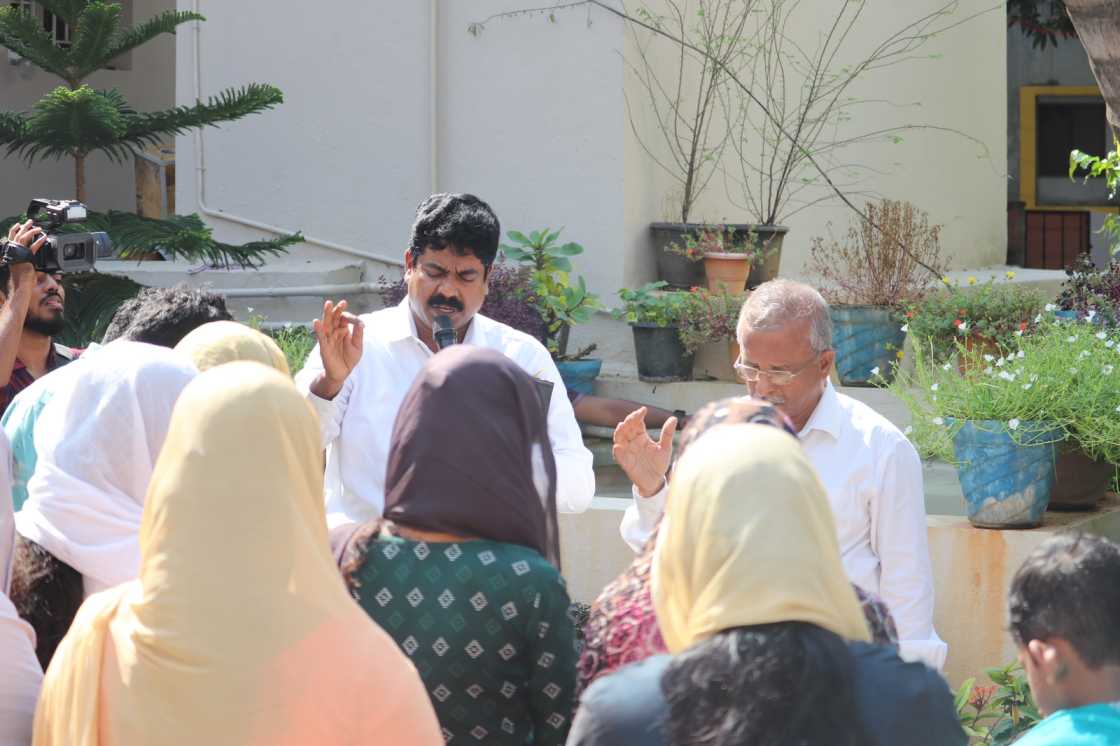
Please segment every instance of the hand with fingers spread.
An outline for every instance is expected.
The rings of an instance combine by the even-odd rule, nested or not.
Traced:
[[[662,489],[672,456],[672,441],[677,425],[677,417],[671,417],[664,423],[657,443],[649,437],[645,424],[646,407],[642,407],[631,413],[615,429],[612,453],[615,460],[635,486],[642,497],[651,497]]]
[[[324,371],[311,387],[313,394],[325,399],[333,399],[341,389],[345,381],[359,361],[362,355],[364,332],[364,324],[356,315],[346,312],[347,301],[343,300],[336,304],[329,301],[325,301],[322,319],[314,319],[313,326],[317,338]]]

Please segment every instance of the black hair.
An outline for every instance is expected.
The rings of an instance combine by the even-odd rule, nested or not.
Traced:
[[[1032,640],[1064,639],[1070,643],[1086,665],[1094,669],[1107,664],[1120,664],[1120,630],[1117,626],[1120,615],[1120,546],[1100,536],[1072,532],[1057,535],[1042,543],[1027,557],[1012,581],[1009,600],[1010,631],[1018,644],[1025,645]]]
[[[843,638],[818,626],[801,622],[783,622],[725,630],[675,656],[662,677],[661,686],[668,705],[667,733],[671,746],[788,746],[861,746],[869,742],[852,695],[853,659]]]
[[[47,668],[55,651],[70,627],[83,601],[84,591],[82,575],[75,569],[64,563],[38,544],[17,534],[13,556],[11,584],[9,597],[19,616],[30,624],[36,633],[36,655],[43,669]]]
[[[423,252],[429,249],[437,251],[450,247],[459,255],[474,254],[488,271],[497,254],[500,237],[500,224],[496,215],[487,203],[472,194],[437,193],[430,196],[418,206],[410,240],[410,251],[414,260],[418,259]]]
[[[170,288],[146,288],[120,306],[111,320],[102,341],[103,345],[120,338],[168,347],[173,347],[192,330],[206,323],[221,320],[232,320],[232,316],[227,309],[224,297],[214,293],[181,284]]]

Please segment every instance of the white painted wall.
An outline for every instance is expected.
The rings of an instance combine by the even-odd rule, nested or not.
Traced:
[[[139,111],[159,110],[175,103],[174,76],[175,37],[164,35],[131,53],[131,70],[100,71],[86,80],[89,85],[97,89],[119,88],[130,103]],[[73,161],[40,161],[30,168],[17,157],[0,157],[0,217],[18,214],[26,208],[29,198],[40,196],[71,199],[74,195]],[[87,189],[89,205],[95,209],[136,209],[133,163],[115,164],[102,155],[96,155],[87,160]],[[26,111],[47,92],[63,83],[60,79],[24,64],[17,66],[9,65],[7,50],[0,50],[0,111]],[[135,23],[175,7],[175,0],[127,0]]]

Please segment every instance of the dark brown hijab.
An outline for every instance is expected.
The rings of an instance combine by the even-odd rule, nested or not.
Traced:
[[[457,344],[431,357],[406,395],[395,421],[386,478],[385,519],[404,526],[422,530],[464,535],[525,546],[534,549],[558,567],[560,559],[556,502],[556,467],[547,432],[547,422],[533,379],[511,360],[497,351]]]

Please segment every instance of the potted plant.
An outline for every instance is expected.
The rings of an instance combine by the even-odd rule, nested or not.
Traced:
[[[928,216],[909,203],[886,200],[866,205],[867,219],[850,226],[844,241],[816,239],[812,242],[810,268],[822,281],[821,292],[829,302],[834,329],[833,345],[836,351],[836,369],[843,385],[868,385],[877,371],[883,379],[889,380],[902,351],[906,330],[903,318],[905,304],[916,302],[924,296],[943,266],[939,243],[940,226],[930,226]],[[934,269],[937,274],[931,275],[922,263]]]
[[[1048,307],[1045,297],[1037,290],[1012,282],[1015,273],[1007,272],[1006,282],[996,282],[993,278],[981,284],[972,276],[963,284],[943,277],[940,291],[929,294],[919,302],[911,305],[907,313],[907,327],[914,344],[923,346],[927,359],[940,364],[958,352],[958,341],[965,351],[977,350],[982,354],[998,354],[1000,350],[1014,349],[1019,338],[1037,326]],[[963,373],[971,359],[966,355],[959,357],[959,368]]]
[[[686,352],[694,356],[694,365],[697,370],[704,368],[704,374],[718,380],[737,381],[734,365],[740,354],[736,334],[739,311],[745,298],[744,294],[734,294],[723,291],[716,292],[695,287],[686,297],[684,310],[679,321],[679,336]],[[705,352],[709,352],[708,365],[704,366]]]
[[[1120,321],[1117,308],[1120,303],[1120,263],[1113,259],[1105,270],[1098,270],[1088,254],[1083,254],[1066,270],[1067,278],[1057,299],[1056,304],[1062,312],[1073,318],[1088,318],[1095,322],[1111,326],[1117,325]]]
[[[529,288],[524,297],[538,310],[544,326],[542,340],[551,353],[566,387],[570,390],[585,394],[593,393],[594,382],[601,370],[603,360],[588,357],[597,347],[593,344],[568,355],[568,338],[571,326],[586,322],[602,305],[596,295],[588,291],[584,278],[580,275],[573,284],[571,258],[584,253],[584,247],[573,242],[559,243],[558,239],[562,229],[553,231],[547,228],[527,235],[511,230],[507,235],[512,244],[501,244],[502,254],[511,261],[519,263],[528,270]]]
[[[688,380],[691,375],[694,356],[686,350],[679,335],[679,324],[687,305],[686,293],[669,291],[662,292],[666,285],[663,281],[648,283],[639,289],[619,289],[618,294],[624,305],[622,309],[616,311],[616,317],[626,320],[633,330],[638,375],[641,380],[649,382],[666,382]]]
[[[1069,371],[1069,358],[1055,338],[1043,340],[1033,336],[1019,337],[1022,347],[998,357],[986,352],[961,350],[980,371],[975,375],[961,375],[951,363],[931,363],[921,346],[916,346],[914,371],[899,371],[889,389],[908,406],[913,420],[908,432],[924,456],[934,455],[956,465],[970,523],[983,528],[1028,528],[1040,525],[1054,485],[1056,446],[1069,436],[1067,412],[1055,406],[1059,397],[1080,379]]]
[[[1005,746],[1013,742],[1041,721],[1042,716],[1037,707],[1021,664],[1015,661],[1003,667],[989,669],[984,673],[994,684],[990,686],[976,686],[976,678],[968,678],[958,689],[955,695],[955,705],[959,721],[967,736],[977,745]]]

